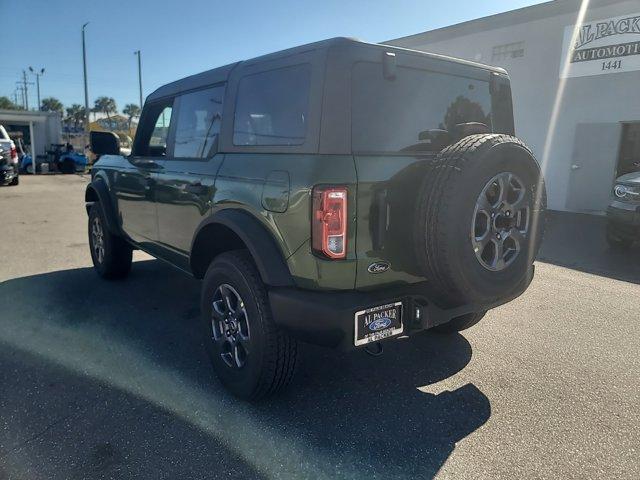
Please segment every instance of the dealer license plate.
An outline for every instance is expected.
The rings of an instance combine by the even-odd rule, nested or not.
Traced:
[[[394,303],[375,307],[360,311],[355,314],[355,346],[359,346],[374,342],[403,333],[402,312],[402,301]]]

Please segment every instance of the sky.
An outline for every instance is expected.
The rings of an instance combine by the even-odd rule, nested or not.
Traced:
[[[98,96],[114,97],[120,111],[126,103],[139,103],[136,50],[142,51],[143,92],[145,96],[161,85],[186,76],[236,61],[335,36],[349,36],[372,42],[380,42],[542,2],[521,0],[332,0],[245,0],[128,0],[0,0],[0,18],[4,19],[0,33],[0,95],[12,98],[23,70],[31,66],[35,69],[46,68],[40,80],[41,98],[55,96],[66,106],[76,103],[84,104],[81,37],[82,23],[89,22],[86,31],[89,94],[90,107]],[[30,108],[36,104],[35,84],[29,87]],[[31,74],[27,80],[36,82]]]

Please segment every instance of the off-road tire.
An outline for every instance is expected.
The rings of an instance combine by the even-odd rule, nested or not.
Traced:
[[[434,332],[442,334],[450,334],[459,332],[469,328],[480,322],[487,312],[470,313],[453,319],[445,324],[439,325],[431,329]]]
[[[440,152],[428,171],[420,191],[414,242],[419,265],[440,303],[451,306],[466,303],[485,305],[496,303],[521,289],[523,283],[530,277],[532,265],[541,243],[544,227],[544,211],[546,204],[546,193],[539,165],[528,148],[518,138],[501,134],[480,134],[466,137]],[[502,172],[512,172],[523,180],[530,212],[531,228],[521,251],[512,263],[502,271],[489,271],[479,262],[471,242],[476,203],[487,182]]]
[[[95,202],[91,207],[89,212],[88,229],[89,243],[90,251],[94,267],[99,276],[105,279],[112,280],[125,278],[130,273],[132,262],[132,247],[122,238],[109,232],[103,210],[99,202]],[[95,238],[92,232],[92,228],[97,220],[100,224],[102,231],[104,253],[101,260],[95,248]]]
[[[256,401],[274,394],[289,384],[295,371],[297,358],[297,342],[277,327],[273,320],[266,288],[248,251],[244,250],[237,250],[223,253],[216,257],[207,270],[203,280],[201,302],[202,327],[204,336],[205,346],[215,372],[223,385],[236,396],[245,400]],[[230,366],[222,360],[219,344],[215,343],[212,324],[214,295],[219,286],[224,284],[232,286],[241,296],[246,312],[246,320],[249,325],[249,351],[244,365],[240,368]]]
[[[606,239],[607,243],[611,249],[619,251],[625,251],[630,250],[634,243],[634,239],[620,232],[618,228],[614,224],[608,223],[606,229]]]

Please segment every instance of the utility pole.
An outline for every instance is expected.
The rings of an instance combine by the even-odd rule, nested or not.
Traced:
[[[20,99],[20,103],[19,103],[22,107],[23,108],[25,107],[24,96],[24,89],[21,83],[22,82],[15,82],[19,85],[16,88],[16,94],[15,92],[16,102],[15,102],[17,106],[18,102],[18,91],[19,93]]]
[[[27,81],[26,71],[24,69],[22,73],[23,78],[21,83],[22,83],[23,87],[24,99],[24,105],[26,110],[29,110],[28,91],[28,85],[32,85],[35,83]]]
[[[84,83],[85,110],[85,132],[88,132],[89,128],[89,107],[88,94],[87,71],[86,56],[85,33],[85,27],[90,23],[88,22],[82,26],[82,43],[83,61]]]
[[[142,51],[138,50],[134,52],[134,55],[137,55],[138,64],[138,68],[139,90],[139,99],[140,103],[139,104],[141,110],[143,106],[143,95],[142,84],[141,63],[141,52]]]
[[[29,68],[30,72],[36,76],[37,92],[37,102],[38,100],[37,109],[40,110],[41,108],[40,91],[39,78],[44,74],[45,70],[46,69],[42,68],[38,71],[34,70],[31,66]]]

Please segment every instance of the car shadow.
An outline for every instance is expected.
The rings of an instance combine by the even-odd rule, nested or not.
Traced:
[[[177,478],[210,478],[212,463],[232,478],[266,478],[239,455],[214,436],[149,401],[107,383],[93,380],[46,361],[40,357],[17,349],[0,342],[0,381],[3,393],[0,402],[0,479],[40,478],[74,480],[118,478],[172,479]],[[180,448],[176,448],[176,443],[167,439],[180,438]]]
[[[0,341],[18,352],[38,359],[33,368],[38,373],[57,368],[61,392],[73,392],[74,398],[88,396],[102,403],[115,395],[134,394],[138,416],[115,416],[103,423],[99,441],[117,448],[118,441],[137,451],[130,458],[154,457],[158,467],[168,464],[197,469],[207,453],[200,448],[198,458],[159,455],[163,448],[180,449],[200,442],[203,432],[231,448],[231,457],[239,452],[244,461],[232,462],[242,474],[293,477],[433,477],[454,450],[457,443],[483,425],[491,416],[490,400],[474,385],[451,382],[450,391],[434,385],[462,370],[471,359],[472,347],[462,335],[441,336],[425,333],[386,344],[384,355],[375,358],[360,351],[343,353],[302,344],[300,368],[291,388],[279,396],[254,406],[230,398],[212,374],[199,332],[199,282],[157,261],[136,262],[128,280],[106,283],[88,268],[54,272],[9,280],[0,285],[0,301],[5,306],[0,318]],[[5,398],[2,410],[23,413],[5,420],[7,432],[39,419],[30,412],[44,393],[39,376],[17,370],[24,394]],[[156,418],[161,404],[167,423],[177,422],[176,433],[167,438],[148,420]],[[62,442],[54,458],[73,462],[78,452],[72,448],[73,442]],[[64,418],[71,403],[60,402],[52,408],[56,416]],[[228,413],[232,417],[238,436],[220,418]],[[125,400],[111,405],[117,413],[131,408]],[[5,356],[0,356],[0,369],[11,368]],[[79,428],[90,441],[94,431]],[[155,475],[138,472],[140,478],[160,478]],[[77,380],[83,373],[91,377],[84,383]],[[130,439],[122,432],[124,420]],[[51,464],[40,461],[42,471]],[[75,416],[82,425],[84,415]],[[60,368],[74,371],[60,374]],[[220,461],[213,454],[210,462]]]
[[[616,251],[608,246],[605,235],[606,217],[601,216],[564,212],[548,211],[544,240],[538,257],[539,261],[569,268],[614,279],[640,284],[640,245],[626,251]]]

